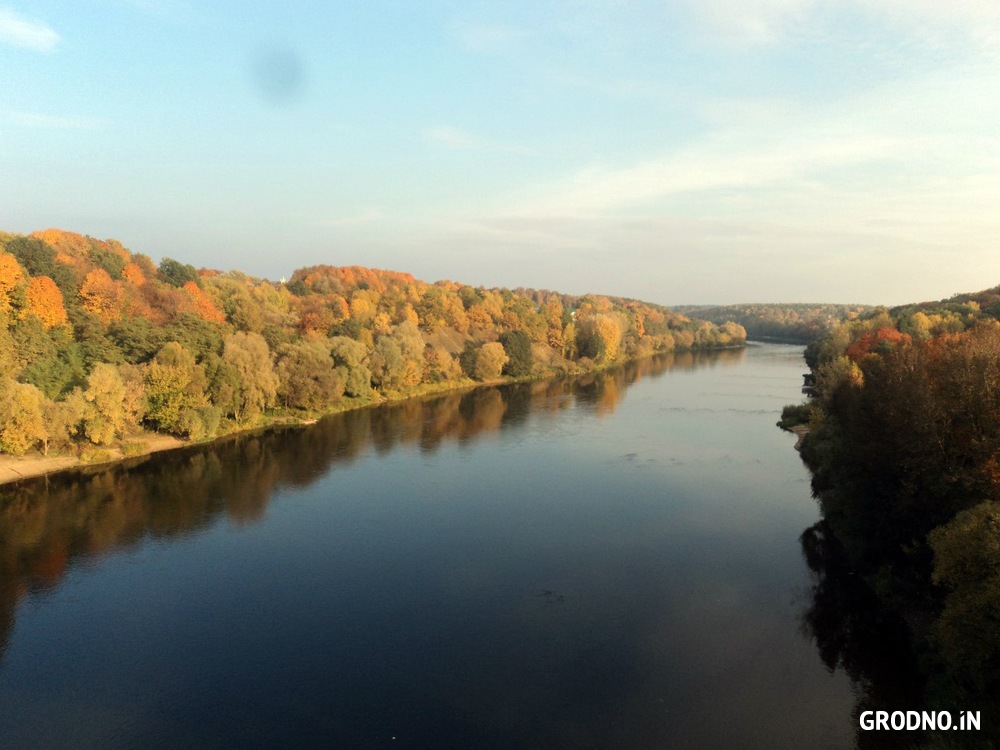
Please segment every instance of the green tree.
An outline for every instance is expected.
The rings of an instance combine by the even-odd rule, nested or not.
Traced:
[[[206,379],[203,369],[196,363],[193,354],[177,342],[170,342],[164,346],[152,361],[144,367],[144,381],[148,406],[146,418],[156,429],[177,434],[190,434],[191,417],[186,413],[209,406],[205,393]]]
[[[223,347],[223,333],[226,329],[219,324],[207,321],[197,315],[190,313],[180,313],[172,323],[163,329],[167,341],[176,341],[180,343],[194,355],[196,360],[200,362],[209,354],[221,354]]]
[[[995,687],[1000,681],[1000,629],[996,626],[1000,619],[1000,503],[984,502],[956,515],[953,520],[929,533],[929,540],[934,552],[933,581],[949,589],[943,610],[934,627],[934,632],[950,667],[957,676],[976,685],[981,690]]]
[[[278,395],[286,407],[315,411],[326,408],[341,398],[344,392],[344,384],[336,371],[328,348],[320,341],[309,341],[301,343],[285,345],[280,352],[276,369],[280,381]]]
[[[17,258],[21,266],[33,277],[47,276],[52,279],[60,290],[65,300],[70,301],[75,300],[79,290],[79,282],[73,270],[68,266],[56,260],[56,250],[38,238],[21,236],[11,240],[8,244],[6,250]]]
[[[171,258],[164,258],[159,265],[158,272],[160,279],[172,286],[177,287],[181,287],[186,283],[190,281],[200,286],[201,282],[196,269],[191,264],[183,264]]]
[[[117,280],[122,278],[122,273],[127,261],[120,254],[96,244],[93,244],[89,253],[90,259],[94,264],[108,273],[111,278]]]
[[[519,330],[502,332],[499,337],[499,342],[502,346],[509,362],[503,367],[503,374],[515,377],[522,377],[531,373],[532,364],[531,340],[527,334]]]
[[[223,356],[223,360],[233,366],[236,372],[240,385],[236,402],[237,407],[233,415],[237,422],[254,422],[259,418],[264,410],[275,404],[279,382],[274,370],[271,354],[266,341],[260,334],[254,333],[237,332],[225,338]]]
[[[341,374],[345,390],[348,395],[356,397],[365,397],[371,393],[372,372],[369,366],[369,357],[368,348],[362,343],[351,338],[337,336],[329,340],[330,354],[337,369]]]
[[[122,353],[126,362],[137,364],[148,362],[167,342],[166,333],[145,317],[130,316],[111,324],[108,331],[108,337]]]

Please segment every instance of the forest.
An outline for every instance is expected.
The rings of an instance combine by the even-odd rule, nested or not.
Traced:
[[[718,323],[732,321],[742,325],[748,337],[753,339],[788,343],[807,344],[824,335],[843,320],[852,320],[871,312],[874,308],[864,305],[800,303],[750,303],[719,306],[686,305],[673,308],[678,312]]]
[[[810,399],[804,404],[785,407],[781,426],[804,425],[808,430],[801,444],[802,457],[813,473],[813,489],[824,519],[802,537],[807,558],[836,557],[839,565],[865,583],[882,611],[898,619],[911,641],[926,703],[939,707],[979,708],[995,717],[1000,686],[1000,321],[1000,287],[996,288],[945,300],[877,310],[838,324],[806,348]],[[831,644],[830,660],[852,662],[841,644]]]
[[[71,454],[91,463],[110,459],[112,446],[125,456],[145,452],[143,437],[154,431],[196,441],[267,424],[313,419],[324,414],[411,395],[490,382],[582,373],[661,353],[744,345],[746,334],[740,324],[693,319],[649,302],[595,295],[573,296],[544,290],[483,288],[447,281],[426,283],[404,273],[353,266],[320,265],[296,270],[287,282],[255,278],[238,271],[204,270],[168,257],[157,263],[111,239],[103,240],[52,228],[27,235],[0,233],[0,410],[0,452],[17,455],[32,451]]]

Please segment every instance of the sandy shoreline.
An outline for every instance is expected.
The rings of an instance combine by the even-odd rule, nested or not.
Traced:
[[[192,443],[172,436],[153,433],[147,433],[134,440],[145,444],[145,449],[137,456],[127,456],[118,448],[107,448],[108,459],[93,463],[85,461],[77,456],[47,456],[36,454],[21,456],[0,455],[0,485],[38,477],[57,472],[78,468],[101,467],[120,462],[128,458],[138,458],[158,452],[183,447]]]

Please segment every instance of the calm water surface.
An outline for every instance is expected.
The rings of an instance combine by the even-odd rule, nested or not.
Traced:
[[[848,678],[825,669],[801,622],[813,589],[797,538],[818,516],[792,437],[774,427],[781,405],[800,399],[801,348],[763,345],[737,351],[644,362],[604,377],[490,389],[342,415],[310,428],[237,440],[96,475],[35,482],[0,496],[0,748],[847,748],[853,746],[852,693]]]

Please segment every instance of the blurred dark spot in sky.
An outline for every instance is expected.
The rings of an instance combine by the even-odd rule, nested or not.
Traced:
[[[289,46],[280,44],[273,44],[260,47],[254,54],[251,69],[251,78],[254,90],[264,102],[273,106],[288,106],[300,99],[304,91],[305,76],[303,63],[297,52]]]

